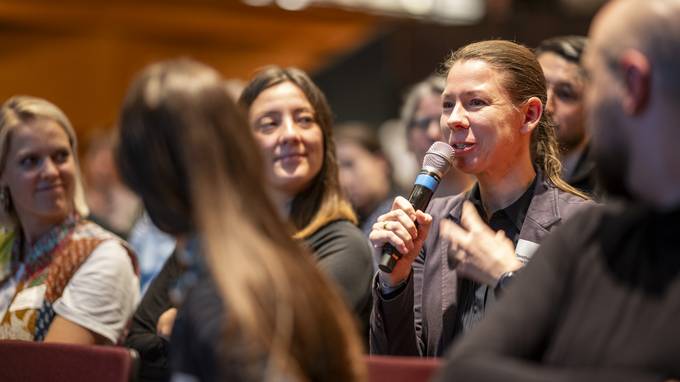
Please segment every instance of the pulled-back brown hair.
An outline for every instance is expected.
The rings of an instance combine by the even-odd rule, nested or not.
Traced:
[[[307,98],[313,108],[315,120],[321,129],[323,136],[323,163],[320,171],[306,188],[294,197],[290,209],[290,218],[297,231],[295,238],[306,238],[325,225],[335,220],[345,219],[357,224],[357,218],[349,203],[343,195],[339,182],[338,173],[338,168],[333,138],[331,110],[324,94],[313,82],[306,73],[296,68],[283,68],[272,66],[258,71],[244,89],[238,102],[245,110],[249,110],[255,100],[264,90],[285,82],[290,82],[299,88]]]
[[[116,157],[123,179],[143,200],[154,223],[171,234],[198,235],[209,268],[224,302],[227,321],[225,339],[226,349],[238,349],[245,362],[265,356],[268,363],[256,365],[264,380],[274,380],[283,376],[287,379],[305,381],[356,381],[364,378],[360,342],[352,318],[341,298],[317,268],[311,255],[297,245],[267,194],[260,152],[246,120],[227,92],[220,77],[213,69],[187,59],[157,63],[145,69],[129,88],[120,117],[120,140]]]
[[[485,62],[497,71],[503,74],[503,85],[515,105],[519,105],[527,101],[532,97],[538,97],[544,106],[547,102],[547,89],[544,74],[533,52],[529,49],[519,44],[510,41],[500,40],[489,40],[473,43],[465,46],[452,53],[444,65],[447,72],[459,61],[478,60]],[[533,165],[542,171],[545,178],[558,188],[587,199],[587,195],[569,185],[561,176],[561,164],[554,126],[548,115],[544,111],[537,127],[532,131],[530,148]]]

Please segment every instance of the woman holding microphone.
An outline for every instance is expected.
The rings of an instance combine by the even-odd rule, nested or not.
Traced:
[[[475,177],[477,182],[469,192],[433,200],[427,211],[415,211],[405,198],[395,198],[392,210],[379,218],[369,237],[378,256],[387,242],[403,255],[391,272],[379,271],[373,283],[374,304],[371,322],[371,352],[378,354],[440,356],[457,336],[466,331],[482,318],[485,310],[500,294],[549,232],[587,203],[587,197],[560,179],[560,163],[553,128],[543,110],[546,99],[546,85],[540,66],[529,49],[509,41],[485,41],[468,45],[454,52],[447,62],[447,81],[442,97],[443,110],[440,123],[444,139],[454,148],[456,169]]]

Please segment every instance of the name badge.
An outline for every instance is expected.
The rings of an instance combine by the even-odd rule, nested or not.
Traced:
[[[46,289],[46,285],[43,284],[39,286],[28,288],[18,293],[15,298],[9,309],[10,312],[18,311],[28,309],[37,309],[42,306]]]
[[[532,242],[527,240],[519,239],[516,248],[516,255],[522,262],[527,263],[532,257],[536,251],[539,247],[539,243]]]

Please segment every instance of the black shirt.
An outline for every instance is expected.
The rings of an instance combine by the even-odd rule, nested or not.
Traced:
[[[168,292],[171,286],[175,283],[182,273],[182,269],[177,258],[177,252],[174,253],[167,259],[161,270],[150,284],[133,316],[131,328],[125,342],[125,346],[134,349],[139,353],[140,358],[139,381],[163,381],[169,379],[169,370],[167,358],[169,344],[169,340],[156,334],[156,328],[159,317],[166,311],[173,307]]]
[[[491,217],[487,217],[481,198],[481,194],[478,182],[468,193],[468,199],[475,207],[480,216],[494,231],[503,230],[508,238],[516,245],[518,240],[521,229],[533,196],[536,182],[536,177],[535,177],[524,193],[514,202],[508,206],[493,213]]]
[[[482,201],[478,182],[468,193],[467,199],[474,205],[481,218],[495,231],[502,230],[516,247],[521,229],[534,193],[536,177],[534,179],[524,193],[514,202],[508,206],[493,213],[491,217],[487,217]],[[495,299],[492,287],[472,280],[460,278],[460,308],[459,312],[464,330],[470,329],[484,317],[484,313],[487,308]]]
[[[179,310],[173,329],[169,356],[173,374],[177,377],[181,375],[188,376],[191,381],[194,377],[199,381],[240,381],[261,380],[262,376],[257,377],[251,373],[261,372],[264,368],[253,368],[251,363],[245,362],[244,355],[246,347],[234,345],[231,349],[226,348],[225,329],[227,318],[222,299],[212,279],[208,276],[200,280],[189,292],[184,304]],[[230,338],[230,342],[237,343],[236,338]]]
[[[328,274],[338,286],[350,309],[354,311],[364,338],[368,341],[368,322],[372,305],[370,286],[373,271],[370,246],[360,230],[348,221],[338,220],[324,226],[303,241],[312,251],[320,269]],[[150,285],[134,315],[131,330],[124,344],[140,353],[141,360],[140,375],[142,381],[162,381],[169,379],[168,351],[169,347],[168,340],[156,335],[156,325],[161,314],[172,307],[169,291],[178,281],[183,271],[176,252],[168,259],[160,272]],[[216,295],[211,285],[203,285],[203,291],[195,294],[204,297],[209,302],[213,301]],[[209,328],[213,331],[211,335],[219,336],[218,325],[212,321],[221,321],[221,317],[211,315]],[[207,328],[201,328],[195,337],[190,334],[182,334],[182,339],[200,341]],[[206,320],[204,313],[195,313],[191,318],[184,318],[188,322]],[[214,356],[211,352],[202,362],[202,366],[212,367]],[[185,326],[182,330],[192,332],[196,328]],[[210,369],[209,375],[216,374],[215,370]],[[209,341],[210,335],[205,334],[205,340]],[[197,306],[204,302],[191,302]],[[177,326],[177,322],[173,329],[173,336]]]
[[[368,240],[357,227],[347,220],[336,220],[322,227],[304,240],[316,259],[318,267],[328,275],[335,282],[350,308],[355,314],[363,337],[366,343],[368,342],[368,334],[369,320],[372,306],[371,289],[370,289],[373,273],[372,252]]]

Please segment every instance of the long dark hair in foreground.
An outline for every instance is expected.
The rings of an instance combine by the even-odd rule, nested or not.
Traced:
[[[339,296],[317,269],[310,255],[304,252],[292,239],[288,228],[267,196],[263,165],[257,145],[245,118],[230,97],[219,75],[210,68],[190,60],[183,59],[158,63],[147,68],[136,78],[127,94],[120,119],[120,138],[117,161],[124,180],[142,198],[151,218],[162,230],[177,235],[197,234],[201,239],[203,254],[225,304],[227,326],[225,332],[226,347],[243,360],[266,358],[265,370],[257,361],[255,369],[265,374],[254,378],[273,380],[283,376],[302,381],[356,381],[364,378],[360,343],[351,317]]]

